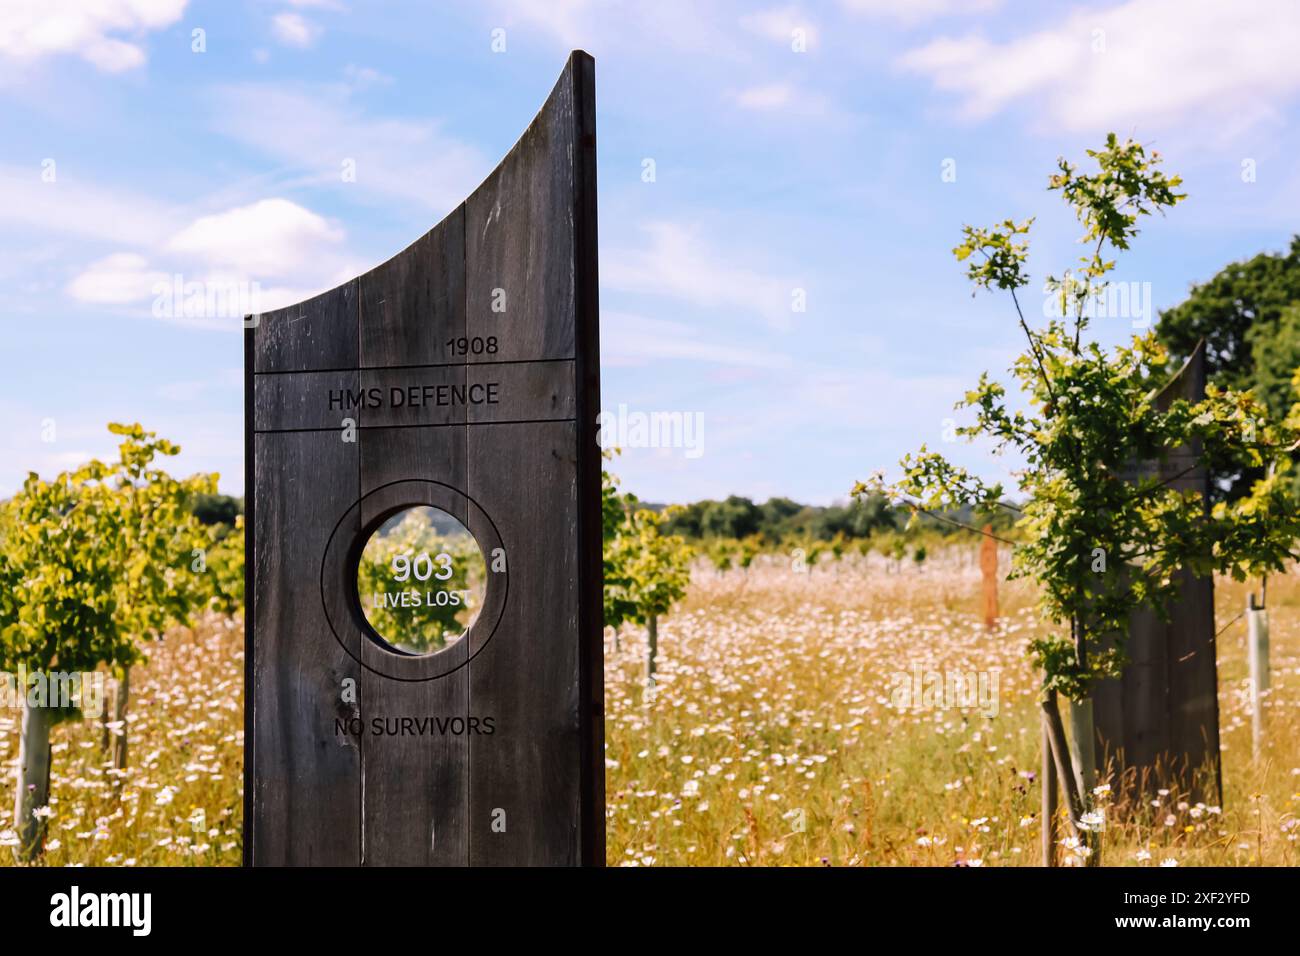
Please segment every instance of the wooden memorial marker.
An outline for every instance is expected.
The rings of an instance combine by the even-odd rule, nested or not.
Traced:
[[[1178,785],[1189,800],[1222,803],[1213,578],[1195,576],[1188,568],[1178,572],[1179,592],[1169,608],[1169,621],[1146,609],[1132,615],[1126,648],[1129,661],[1120,679],[1099,682],[1093,694],[1095,762],[1099,769],[1110,764],[1129,775],[1122,783],[1150,796],[1162,786]],[[1209,478],[1197,446],[1172,451],[1161,461],[1138,464],[1135,471],[1161,477],[1170,488],[1202,494],[1208,511]],[[1203,341],[1156,400],[1163,410],[1179,397],[1195,402],[1204,398],[1206,382],[1205,346]]]
[[[600,865],[604,859],[602,609],[594,61],[575,51],[540,112],[508,155],[468,199],[410,247],[364,275],[300,304],[250,318],[245,340],[247,475],[247,570],[245,855],[250,865]]]

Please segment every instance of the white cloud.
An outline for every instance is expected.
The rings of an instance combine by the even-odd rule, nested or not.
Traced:
[[[602,259],[601,276],[602,284],[621,291],[667,296],[710,309],[732,309],[761,315],[771,327],[784,330],[792,325],[792,295],[799,282],[778,277],[769,271],[735,263],[700,239],[693,229],[671,222],[653,222],[641,227],[650,242],[643,249],[613,249]]]
[[[776,109],[788,105],[793,97],[793,90],[789,84],[781,83],[774,83],[749,88],[741,91],[735,95],[735,101],[741,108],[760,110]]]
[[[92,305],[138,306],[151,302],[147,312],[155,317],[180,322],[191,327],[224,330],[236,327],[245,312],[261,313],[302,301],[359,274],[363,268],[340,251],[345,232],[320,216],[286,199],[274,198],[199,217],[167,239],[153,244],[148,253],[118,252],[90,264],[67,285],[67,293],[75,300]]]
[[[889,19],[906,26],[912,25],[939,17],[987,13],[1000,7],[1003,0],[841,0],[841,5],[850,12],[868,16]]]
[[[596,37],[595,15],[598,11],[592,0],[499,0],[495,5],[496,11],[505,18],[507,26],[518,23],[549,33],[564,45],[573,48],[594,48]]]
[[[73,159],[55,165],[56,179],[52,182],[42,181],[42,168],[35,164],[28,166],[0,165],[0,222],[14,224],[38,234],[54,234],[136,245],[156,242],[174,228],[175,214],[171,209],[149,198],[117,188],[102,188],[89,184]]]
[[[785,354],[738,346],[734,341],[718,342],[701,339],[698,327],[687,323],[645,317],[620,311],[602,310],[601,357],[603,364],[622,367],[643,366],[656,359],[683,360],[726,366],[767,369],[782,368],[790,364]]]
[[[113,34],[126,34],[134,40],[147,31],[163,29],[177,22],[185,10],[187,0],[3,0],[0,4],[0,55],[29,62],[50,55],[77,55],[105,72],[120,72],[141,66],[146,60],[145,51],[138,45]]]
[[[160,398],[172,403],[193,401],[208,390],[208,382],[200,380],[193,380],[160,385],[157,389],[157,393]]]
[[[807,49],[813,49],[818,39],[818,31],[801,9],[796,6],[786,6],[744,15],[740,19],[741,26],[751,32],[787,46],[794,42],[794,31],[802,30]]]
[[[826,117],[832,114],[828,100],[821,95],[782,81],[750,87],[728,94],[728,99],[742,109],[760,112],[778,112],[813,117]]]
[[[287,45],[302,48],[310,47],[318,38],[321,32],[320,27],[296,13],[279,13],[272,19],[272,31],[277,40]]]
[[[252,84],[225,88],[217,94],[216,125],[221,132],[294,168],[310,170],[319,182],[372,193],[389,200],[413,201],[441,215],[455,208],[492,168],[490,162],[476,149],[444,133],[438,121],[376,118],[365,116],[351,104],[346,86],[294,90],[272,85]],[[350,159],[355,165],[355,182],[342,182],[342,164]]]
[[[365,265],[345,254],[343,229],[289,199],[270,198],[195,218],[193,214],[117,188],[91,187],[60,166],[55,182],[42,182],[40,167],[0,166],[0,222],[28,239],[52,237],[40,256],[41,269],[73,256],[60,244],[68,240],[87,240],[116,247],[116,251],[85,266],[68,282],[63,275],[51,274],[50,289],[62,287],[77,302],[107,306],[130,305],[155,298],[154,287],[180,274],[184,283],[222,284],[259,283],[254,311],[265,311],[298,302],[360,273]],[[230,328],[224,319],[218,327]]]
[[[393,83],[394,78],[370,67],[362,67],[355,64],[349,64],[345,67],[344,74],[345,81],[352,89],[362,89],[380,85],[387,86]]]
[[[286,199],[274,198],[199,218],[168,240],[164,247],[167,252],[191,256],[218,268],[229,268],[258,277],[283,276],[298,272],[316,260],[324,250],[341,242],[344,237],[343,231],[320,216]]]
[[[117,253],[94,262],[69,284],[68,291],[73,298],[85,303],[120,305],[151,298],[155,285],[171,281],[168,274],[149,268],[148,260],[143,256],[132,253]]]
[[[1287,102],[1300,90],[1300,56],[1296,55],[1295,38],[1300,35],[1300,4],[1270,0],[1237,0],[1229,5],[1212,0],[1134,0],[1104,9],[1074,12],[1060,25],[998,44],[976,35],[937,39],[900,57],[899,67],[928,76],[937,89],[959,96],[961,113],[968,119],[981,120],[1022,99],[1043,100],[1048,124],[1071,131],[1097,132],[1101,127],[1169,127],[1181,120],[1204,118],[1219,127],[1226,120],[1238,131],[1264,118],[1280,118]]]
[[[734,15],[721,18],[711,5],[692,0],[659,0],[649,3],[626,0],[496,0],[483,6],[491,12],[483,14],[491,28],[502,27],[507,30],[507,49],[513,49],[516,42],[530,43],[529,35],[539,33],[548,35],[565,49],[583,49],[597,57],[615,50],[625,51],[665,50],[706,53],[713,57],[732,55],[736,51]],[[483,41],[485,50],[489,39],[485,34]]]
[[[244,370],[240,368],[222,368],[211,378],[186,380],[161,384],[156,388],[158,396],[172,402],[186,402],[194,400],[215,391],[227,391],[242,389],[244,382]]]
[[[964,388],[955,378],[931,375],[903,376],[883,368],[843,369],[823,368],[806,373],[790,393],[799,395],[804,417],[819,420],[831,420],[848,427],[890,429],[902,434],[927,436],[941,431],[943,415],[934,415],[935,406],[945,413],[950,409],[953,399],[964,392]]]

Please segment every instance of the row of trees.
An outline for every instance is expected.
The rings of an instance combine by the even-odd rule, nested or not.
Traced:
[[[692,539],[722,538],[738,540],[757,536],[768,542],[777,542],[794,537],[813,537],[827,541],[838,533],[863,538],[877,528],[894,527],[894,513],[883,500],[822,508],[803,505],[788,498],[775,497],[760,505],[745,497],[733,495],[721,501],[707,500],[674,507],[665,520],[668,532]]]
[[[811,571],[823,564],[834,566],[847,557],[858,556],[864,558],[874,553],[885,559],[887,571],[897,570],[909,559],[918,566],[922,565],[931,553],[952,542],[952,535],[934,528],[904,527],[898,529],[890,528],[878,530],[867,536],[854,538],[839,533],[827,539],[810,536],[792,536],[776,543],[758,534],[738,540],[720,537],[708,538],[698,543],[697,551],[705,556],[716,571],[721,573],[734,569],[747,570],[760,555],[766,554],[790,562],[791,566]]]
[[[117,461],[91,461],[48,480],[30,473],[19,492],[0,504],[0,675],[16,675],[22,711],[14,813],[18,858],[29,862],[40,854],[45,838],[43,808],[48,804],[51,772],[50,733],[59,721],[81,717],[81,698],[54,699],[54,691],[78,688],[81,675],[106,669],[116,679],[110,718],[105,712],[105,755],[119,770],[128,764],[127,716],[132,668],[146,660],[146,648],[169,628],[187,622],[206,608],[229,614],[242,613],[244,602],[244,534],[241,501],[216,494],[217,474],[202,474],[179,480],[160,467],[160,460],[179,454],[179,447],[136,424],[108,426],[120,440]],[[617,632],[626,622],[644,626],[650,636],[646,675],[653,681],[657,650],[657,623],[685,595],[693,550],[665,527],[673,513],[643,507],[634,495],[619,491],[616,478],[606,472],[603,490],[605,592],[605,623]]]
[[[200,608],[215,607],[230,613],[243,606],[243,525],[205,524],[193,513],[200,496],[216,496],[215,473],[177,480],[157,465],[156,459],[178,455],[180,448],[137,425],[110,424],[109,430],[120,438],[117,461],[92,460],[49,481],[30,473],[21,490],[0,505],[0,673],[19,676],[23,707],[14,815],[20,859],[33,859],[43,846],[42,817],[34,812],[48,804],[50,772],[50,729],[60,720],[77,715],[76,706],[60,708],[47,695],[67,682],[51,680],[51,674],[80,674],[106,667],[116,676],[113,761],[119,769],[127,764],[127,718],[131,668],[145,659],[145,647],[171,626],[188,621]]]
[[[722,500],[705,500],[664,509],[654,506],[646,506],[665,511],[665,531],[694,541],[754,539],[763,548],[808,541],[858,541],[901,530],[908,521],[908,511],[892,505],[885,496],[868,494],[852,500],[847,504],[821,507],[801,504],[789,498],[774,497],[759,505],[748,498],[734,495]],[[962,523],[971,519],[970,509],[958,509],[941,515],[921,517],[921,526],[937,534],[952,534]],[[1004,529],[1013,524],[1003,515],[994,517],[998,527]]]

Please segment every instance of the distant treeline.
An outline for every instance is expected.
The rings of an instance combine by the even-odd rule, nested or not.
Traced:
[[[829,541],[837,538],[860,539],[883,533],[901,531],[910,517],[908,509],[891,506],[883,497],[873,497],[827,506],[804,505],[786,497],[774,497],[759,505],[748,498],[734,495],[722,500],[705,500],[679,506],[650,505],[653,509],[669,511],[663,530],[694,540],[718,538],[743,539],[757,536],[771,542],[812,539]],[[1017,513],[1013,507],[1001,507],[992,515],[975,515],[968,509],[955,510],[938,516],[920,515],[918,524],[924,529],[942,534],[969,534],[961,526],[974,527],[992,523],[995,530],[1009,528],[1014,522]]]
[[[861,539],[905,529],[909,516],[908,508],[891,507],[886,500],[877,496],[829,506],[806,505],[785,497],[775,497],[759,504],[746,497],[732,495],[723,500],[703,500],[686,505],[644,504],[655,512],[668,512],[662,530],[691,540],[760,538],[771,543],[794,540]],[[993,515],[974,515],[970,509],[953,510],[939,516],[921,515],[917,524],[925,531],[942,535],[970,533],[961,526],[978,527],[991,523],[995,530],[1005,530],[1013,524],[1017,513],[1014,507],[1002,507]],[[199,495],[191,511],[202,524],[234,525],[236,517],[244,513],[244,498],[219,495]]]
[[[244,499],[218,494],[203,494],[196,497],[190,511],[199,522],[205,525],[223,524],[234,526],[237,517],[244,514]]]

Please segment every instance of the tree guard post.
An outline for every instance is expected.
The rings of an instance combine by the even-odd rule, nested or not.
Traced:
[[[1264,697],[1270,686],[1269,661],[1269,635],[1267,611],[1262,600],[1252,593],[1248,595],[1246,614],[1248,628],[1247,639],[1247,652],[1251,694],[1253,758],[1258,761],[1262,753],[1265,732],[1262,712]]]
[[[602,575],[601,547],[594,60],[581,51],[572,53],[551,95],[508,155],[464,202],[410,247],[363,275],[294,306],[249,318],[245,334],[247,530],[245,864],[249,865],[604,865]]]

